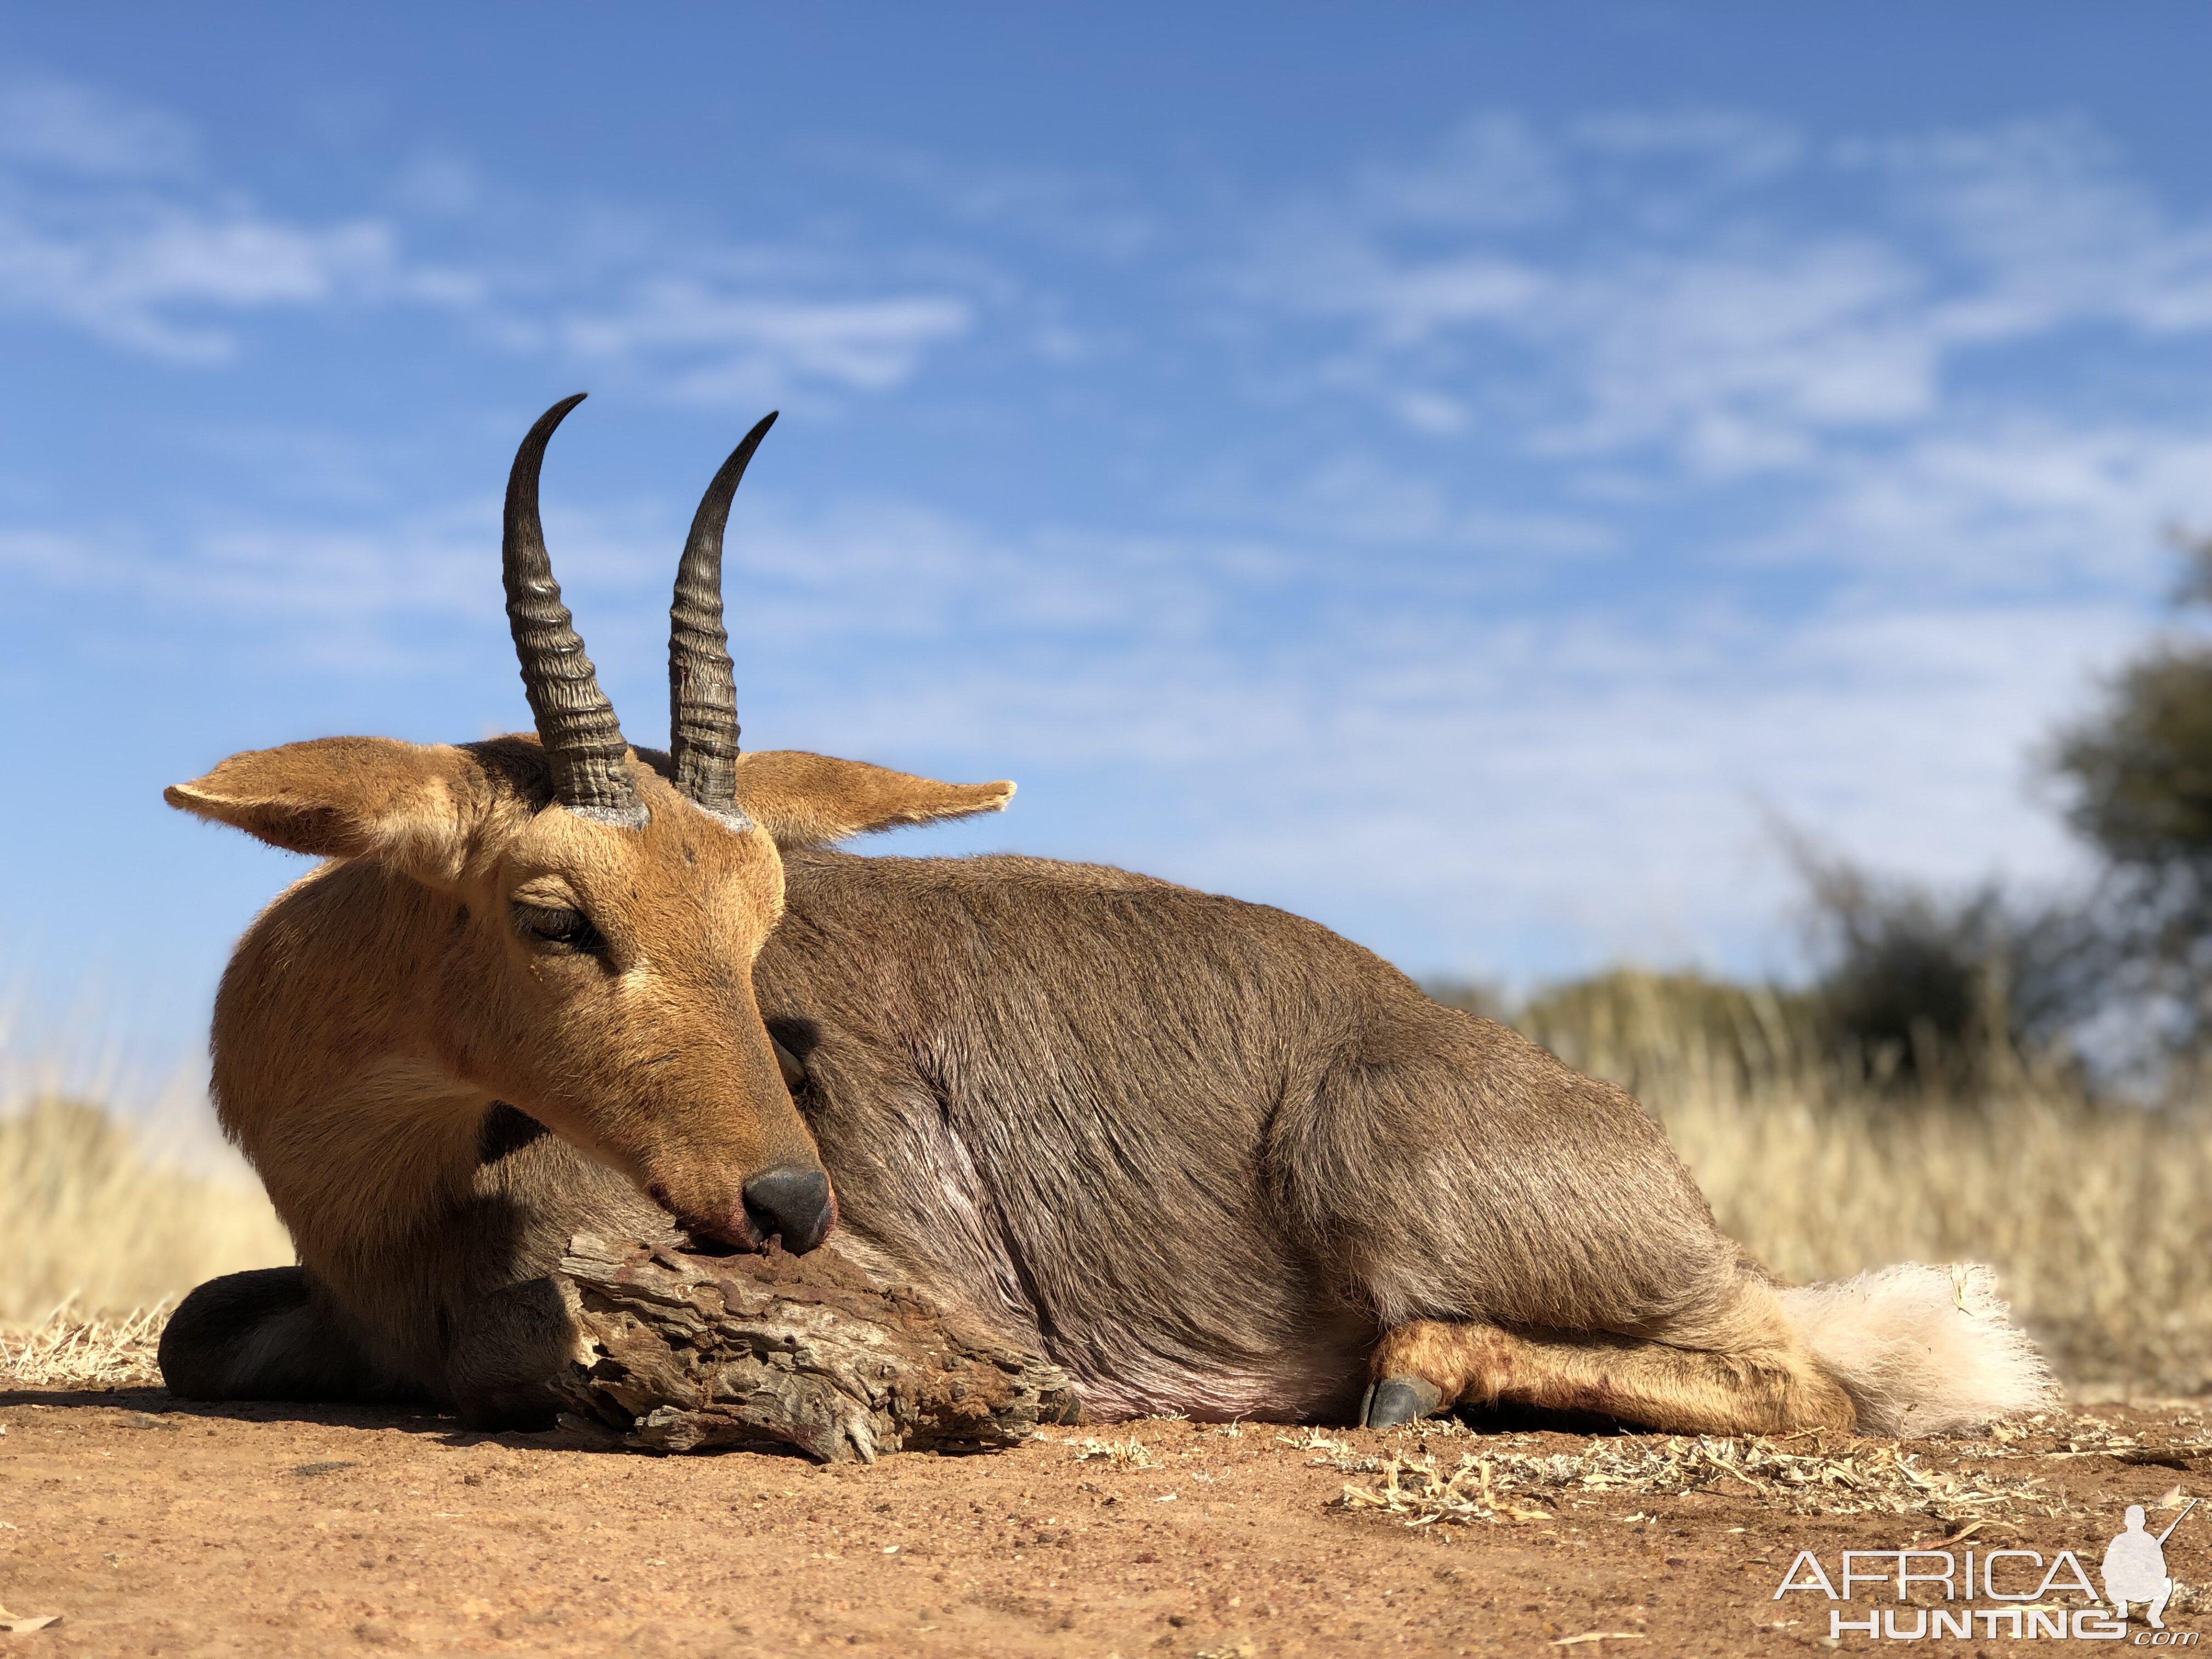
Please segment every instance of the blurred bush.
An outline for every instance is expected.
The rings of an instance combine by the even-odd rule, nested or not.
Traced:
[[[2160,641],[2113,676],[2095,708],[2056,736],[2045,763],[2066,794],[2069,826],[2103,860],[2106,877],[2097,893],[2108,982],[2113,994],[2150,1011],[2174,1050],[2199,1058],[2212,1042],[2212,641],[2178,635]],[[2185,611],[2212,610],[2212,537],[2178,538],[2185,568],[2175,598]]]
[[[2029,903],[1991,882],[1953,896],[1911,882],[1887,879],[1801,845],[1793,851],[1805,892],[1804,917],[1814,973],[1802,996],[1815,1055],[1840,1081],[1878,1090],[1962,1101],[2009,1085],[2024,1068],[2068,1071],[2087,1084],[2078,1037],[2105,994],[2108,945],[2089,911],[2061,902]]]

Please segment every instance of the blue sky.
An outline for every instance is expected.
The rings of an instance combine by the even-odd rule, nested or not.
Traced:
[[[1024,786],[1006,818],[891,842],[890,851],[1011,848],[1115,862],[1304,911],[1408,967],[1534,981],[1623,957],[1751,972],[1789,965],[1790,886],[1770,833],[1778,816],[1870,865],[1936,881],[2065,879],[2075,860],[2033,779],[2036,741],[2165,619],[2166,523],[2212,524],[2212,13],[2200,7],[1587,5],[1567,8],[5,8],[0,45],[0,676],[22,781],[0,829],[19,1008],[97,1000],[130,1044],[188,1052],[230,939],[299,863],[168,812],[159,790],[238,749],[345,731],[457,741],[527,723],[498,600],[498,495],[515,440],[544,404],[588,388],[547,464],[548,534],[581,627],[634,738],[664,742],[667,582],[697,491],[757,414],[783,409],[732,520],[732,615],[746,739]]]

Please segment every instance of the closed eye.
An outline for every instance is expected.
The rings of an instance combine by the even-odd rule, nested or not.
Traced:
[[[597,927],[582,911],[572,908],[539,906],[518,902],[512,906],[516,926],[525,941],[548,951],[571,951],[596,955],[605,954],[607,944]]]

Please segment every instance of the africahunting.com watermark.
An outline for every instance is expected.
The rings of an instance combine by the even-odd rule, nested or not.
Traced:
[[[1849,1605],[1828,1607],[1828,1637],[1834,1641],[1853,1634],[1879,1640],[1918,1640],[1930,1638],[2108,1640],[2148,1647],[2195,1647],[2199,1632],[2166,1628],[2163,1618],[2177,1587],[2164,1561],[2164,1544],[2198,1501],[2191,1498],[2161,1533],[2149,1533],[2142,1505],[2127,1508],[2124,1528],[2106,1547],[2097,1567],[2102,1594],[2075,1552],[2063,1549],[2047,1561],[2039,1552],[2021,1548],[1845,1550],[1833,1575],[1813,1550],[1799,1550],[1774,1593],[1773,1601],[1805,1594]],[[2060,1605],[2054,1596],[2086,1595],[2090,1606]],[[1881,1606],[1883,1590],[1893,1589],[1897,1606]],[[1869,1606],[1856,1601],[1861,1589],[1873,1589]],[[2143,1626],[2130,1628],[2130,1608],[2138,1613]]]

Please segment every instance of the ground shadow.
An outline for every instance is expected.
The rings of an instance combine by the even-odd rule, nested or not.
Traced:
[[[419,1404],[266,1401],[198,1401],[181,1398],[161,1386],[108,1389],[0,1389],[0,1408],[21,1405],[59,1411],[105,1411],[120,1413],[126,1426],[151,1430],[174,1429],[191,1422],[277,1423],[367,1430],[390,1430],[430,1437],[453,1448],[493,1443],[520,1449],[580,1451],[651,1457],[740,1453],[812,1462],[799,1449],[772,1443],[703,1449],[696,1455],[625,1446],[610,1432],[563,1427],[533,1432],[470,1430],[455,1415]],[[321,1473],[316,1466],[304,1466],[294,1473]]]
[[[386,1429],[438,1437],[450,1444],[465,1445],[489,1442],[514,1445],[599,1450],[598,1445],[560,1429],[539,1433],[479,1431],[468,1429],[453,1414],[417,1404],[264,1401],[200,1401],[184,1399],[159,1386],[112,1389],[0,1389],[0,1407],[30,1406],[55,1410],[106,1410],[159,1421],[134,1426],[179,1426],[189,1421],[296,1424],[369,1430]]]
[[[368,1430],[385,1429],[430,1437],[455,1447],[494,1443],[512,1447],[664,1455],[668,1454],[624,1446],[610,1437],[562,1428],[537,1432],[477,1431],[467,1428],[456,1416],[422,1404],[265,1401],[196,1401],[181,1398],[160,1386],[139,1388],[60,1389],[0,1389],[0,1407],[28,1405],[58,1410],[107,1410],[163,1420],[137,1426],[153,1427],[197,1420],[246,1423],[285,1423]],[[1483,1435],[1547,1432],[1600,1436],[1632,1435],[1649,1431],[1601,1414],[1552,1411],[1503,1404],[1488,1407],[1462,1407],[1450,1414],[1474,1433]],[[805,1456],[796,1449],[763,1445],[718,1449],[769,1455]]]
[[[1510,1403],[1484,1407],[1460,1407],[1449,1413],[1471,1431],[1480,1435],[1546,1432],[1597,1436],[1622,1436],[1654,1433],[1652,1430],[1596,1413],[1544,1409]]]

